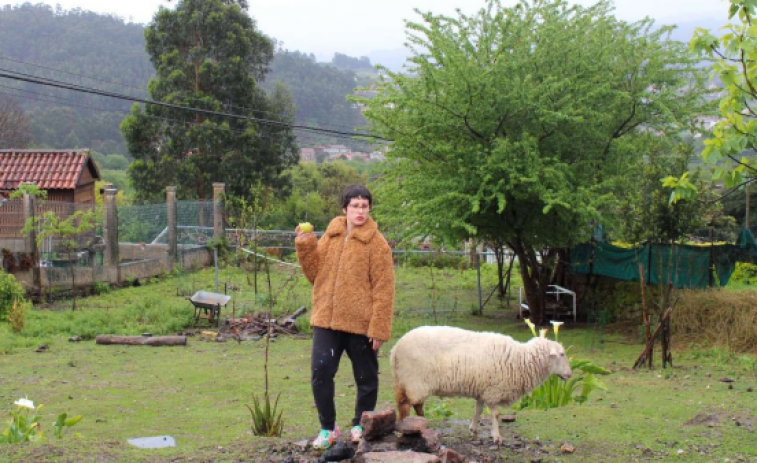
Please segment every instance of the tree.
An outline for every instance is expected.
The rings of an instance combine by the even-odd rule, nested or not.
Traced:
[[[533,319],[543,321],[545,294],[560,250],[589,239],[592,221],[610,224],[619,220],[618,205],[629,185],[625,175],[628,167],[640,159],[638,139],[643,135],[675,133],[702,103],[703,75],[681,43],[669,40],[670,27],[655,27],[650,19],[628,24],[612,17],[610,2],[603,1],[591,7],[571,6],[560,0],[526,0],[511,8],[503,8],[498,0],[491,0],[476,15],[449,17],[423,13],[421,23],[408,23],[408,37],[412,54],[406,76],[385,69],[375,99],[354,98],[367,106],[365,115],[378,135],[395,140],[388,157],[391,169],[381,180],[379,218],[408,238],[432,234],[454,243],[475,236],[485,241],[503,240],[516,253]]]
[[[757,158],[753,155],[757,147],[757,81],[753,67],[757,61],[757,30],[754,23],[757,0],[730,0],[729,19],[738,17],[739,23],[725,25],[725,33],[718,38],[703,28],[697,28],[689,45],[692,50],[715,61],[712,70],[713,74],[725,87],[719,106],[721,119],[713,128],[711,138],[705,141],[701,156],[705,162],[715,166],[713,170],[713,180],[723,182],[727,188],[740,187],[754,180],[757,175]],[[668,178],[668,183],[674,190],[673,200],[693,197],[697,191],[685,178]]]
[[[295,114],[291,97],[281,85],[269,96],[256,84],[264,78],[273,55],[272,41],[260,32],[248,14],[246,0],[180,0],[174,10],[161,8],[145,31],[146,49],[158,74],[149,84],[150,95],[154,100],[219,112],[225,112],[291,123]],[[207,198],[211,194],[213,182],[225,181],[228,194],[244,196],[258,180],[272,187],[279,187],[282,171],[297,162],[297,151],[292,130],[285,127],[260,124],[252,121],[211,116],[148,104],[143,108],[136,104],[121,126],[130,154],[136,159],[128,169],[140,199],[161,195],[166,185],[177,185],[183,197]]]
[[[31,141],[31,131],[29,121],[21,107],[17,104],[15,100],[4,95],[0,95],[0,149],[11,148],[26,148]]]

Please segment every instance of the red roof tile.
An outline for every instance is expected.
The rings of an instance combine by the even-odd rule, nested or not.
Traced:
[[[42,189],[75,189],[83,169],[89,165],[93,170],[93,176],[99,180],[100,176],[95,164],[91,159],[87,150],[0,150],[0,190],[15,190],[21,182],[34,182]]]

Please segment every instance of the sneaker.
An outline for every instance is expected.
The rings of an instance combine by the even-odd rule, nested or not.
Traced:
[[[351,428],[351,441],[354,443],[359,443],[362,438],[363,434],[363,429],[361,426],[357,425]]]
[[[338,426],[335,426],[335,430],[331,431],[323,429],[319,432],[319,434],[314,440],[312,445],[313,449],[318,450],[328,450],[336,442],[339,437],[339,431]]]

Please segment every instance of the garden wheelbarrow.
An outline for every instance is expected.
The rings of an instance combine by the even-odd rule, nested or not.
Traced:
[[[216,326],[219,326],[220,320],[220,314],[221,308],[227,304],[231,297],[227,295],[212,292],[202,291],[198,291],[192,296],[189,299],[195,309],[195,324],[197,324],[200,318],[206,318],[211,325],[215,321]]]

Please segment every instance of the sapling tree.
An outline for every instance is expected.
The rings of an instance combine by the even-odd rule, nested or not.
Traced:
[[[35,221],[26,224],[25,231],[34,226],[38,228],[37,239],[39,246],[49,237],[58,243],[66,253],[69,261],[73,294],[72,303],[72,310],[76,310],[77,291],[75,264],[78,260],[73,257],[81,249],[85,247],[87,243],[83,243],[85,234],[93,229],[95,225],[95,210],[84,211],[80,210],[63,219],[53,211],[47,212]]]

